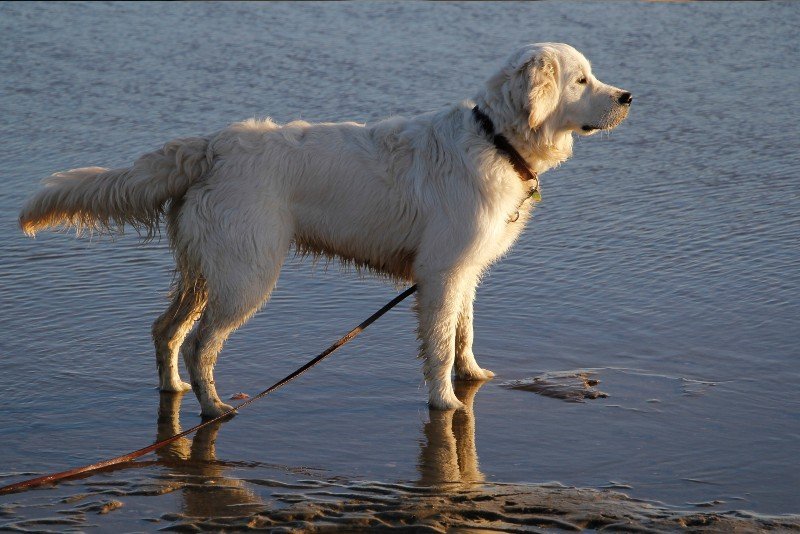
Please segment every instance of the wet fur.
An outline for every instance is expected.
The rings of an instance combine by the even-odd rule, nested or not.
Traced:
[[[628,111],[613,102],[622,91],[592,79],[591,87],[577,92],[572,81],[578,71],[591,73],[588,62],[568,45],[545,43],[520,48],[474,99],[435,112],[408,118],[395,117],[374,124],[293,122],[282,126],[268,119],[239,122],[209,136],[175,140],[142,157],[127,169],[82,168],[52,175],[19,215],[22,229],[29,234],[48,227],[69,226],[110,231],[127,223],[153,236],[165,215],[178,273],[171,304],[152,326],[161,390],[178,391],[190,388],[178,376],[177,355],[182,352],[204,415],[216,416],[229,408],[218,397],[212,376],[217,356],[228,336],[267,301],[291,246],[300,254],[333,259],[420,286],[416,302],[423,369],[429,388],[429,403],[443,409],[461,406],[453,391],[451,372],[461,379],[486,380],[494,374],[478,366],[473,354],[472,303],[481,274],[510,248],[527,222],[532,203],[523,204],[517,222],[507,223],[528,192],[508,160],[497,152],[473,118],[471,108],[478,104],[539,175],[570,157],[573,135],[584,123],[612,129]]]

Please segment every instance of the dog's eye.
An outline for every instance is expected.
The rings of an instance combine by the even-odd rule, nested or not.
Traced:
[[[586,84],[587,82],[587,78],[584,76],[580,78],[577,81],[578,84]]]

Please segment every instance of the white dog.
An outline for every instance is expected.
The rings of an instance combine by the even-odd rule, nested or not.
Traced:
[[[585,57],[566,44],[546,43],[521,47],[473,100],[411,118],[394,117],[374,124],[293,122],[282,126],[268,120],[247,120],[208,136],[173,140],[124,169],[84,168],[54,174],[22,210],[19,224],[29,236],[46,227],[69,226],[107,230],[127,224],[154,234],[164,213],[179,272],[171,306],[152,326],[161,388],[165,391],[195,390],[205,416],[216,416],[231,408],[218,399],[212,371],[225,339],[267,301],[289,249],[341,259],[400,280],[418,283],[417,307],[422,354],[431,407],[448,410],[462,406],[453,391],[451,371],[464,380],[486,380],[494,374],[480,367],[474,358],[472,318],[475,289],[482,273],[508,250],[523,229],[533,203],[527,200],[537,185],[537,176],[571,156],[573,132],[584,135],[616,127],[627,115],[632,94],[596,80]],[[178,352],[182,350],[192,386],[180,380],[177,363]],[[198,325],[184,342],[197,318]]]

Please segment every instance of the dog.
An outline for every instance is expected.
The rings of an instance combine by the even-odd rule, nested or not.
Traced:
[[[471,100],[410,118],[393,117],[373,124],[291,122],[282,126],[269,119],[241,121],[210,135],[173,140],[124,169],[81,168],[53,174],[23,208],[19,224],[27,235],[52,226],[113,232],[127,224],[153,237],[164,217],[178,272],[168,309],[156,320],[152,328],[161,391],[195,391],[205,417],[216,417],[232,408],[220,400],[214,385],[213,369],[225,339],[267,302],[289,250],[339,260],[419,286],[415,308],[430,407],[450,410],[463,406],[454,393],[452,375],[464,380],[488,380],[495,374],[479,366],[473,353],[473,302],[478,281],[487,268],[509,250],[528,221],[539,176],[572,156],[573,134],[588,135],[615,127],[627,116],[632,100],[631,93],[598,81],[585,57],[568,44],[542,43],[520,47]],[[182,353],[192,385],[182,382],[178,370],[178,353]]]

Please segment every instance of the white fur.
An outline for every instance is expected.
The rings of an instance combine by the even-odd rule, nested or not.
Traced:
[[[179,272],[172,305],[153,325],[161,390],[187,390],[178,374],[177,357],[181,349],[204,415],[216,416],[229,407],[221,402],[214,387],[213,368],[224,340],[267,301],[291,245],[301,252],[332,257],[419,285],[416,307],[430,405],[444,410],[461,406],[453,391],[451,372],[461,379],[484,380],[494,375],[478,366],[472,351],[472,306],[480,275],[512,246],[527,221],[532,202],[522,205],[518,221],[508,223],[528,191],[505,156],[499,154],[472,117],[471,108],[477,103],[526,160],[531,169],[541,174],[571,156],[573,133],[589,133],[582,128],[611,129],[625,117],[629,106],[619,103],[622,90],[598,82],[582,54],[564,44],[547,43],[526,46],[517,51],[474,99],[431,113],[408,118],[395,117],[374,124],[293,122],[282,126],[267,119],[240,122],[207,137],[173,141],[125,169],[84,168],[54,175],[23,209],[19,223],[28,234],[49,226],[70,225],[106,228],[127,223],[142,226],[152,233],[164,213]]]

